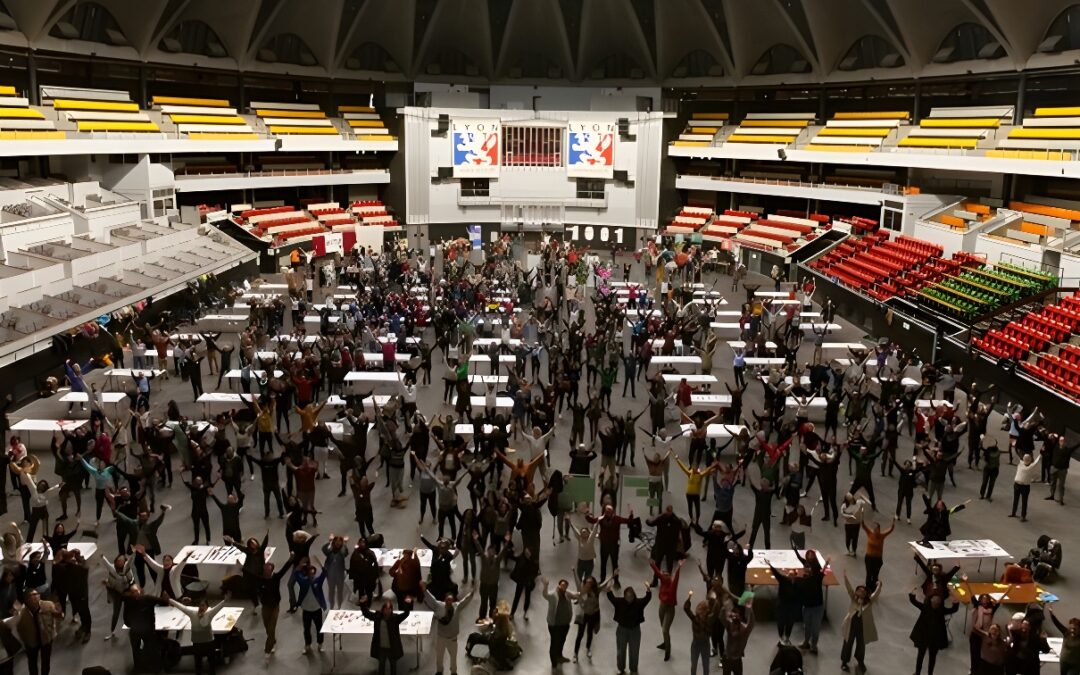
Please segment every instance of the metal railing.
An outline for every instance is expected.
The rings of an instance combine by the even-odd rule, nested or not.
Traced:
[[[195,179],[210,177],[237,177],[241,178],[264,177],[305,176],[340,175],[371,173],[387,173],[388,169],[280,169],[276,170],[269,170],[245,172],[235,171],[211,171],[189,174],[176,174],[176,180]]]
[[[896,184],[888,183],[880,187],[874,187],[842,183],[816,183],[808,181],[781,179],[699,175],[695,174],[680,174],[676,178],[707,178],[712,180],[764,185],[805,188],[817,189],[826,188],[847,189],[874,192],[893,195],[902,195],[902,188]]]

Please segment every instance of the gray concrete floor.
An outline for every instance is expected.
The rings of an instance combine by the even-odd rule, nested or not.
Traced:
[[[1063,599],[1058,608],[1059,617],[1080,614],[1080,605],[1070,591],[1071,560],[1076,550],[1076,481],[1071,479],[1065,507],[1044,500],[1046,486],[1034,486],[1028,524],[1008,518],[1013,470],[1004,463],[993,503],[978,501],[979,474],[961,464],[956,473],[958,488],[946,487],[946,499],[950,504],[975,497],[970,507],[954,519],[954,538],[992,538],[1020,558],[1042,532],[1062,539],[1066,556],[1063,576],[1050,587]],[[918,512],[911,526],[901,521],[886,547],[883,595],[875,613],[880,639],[867,648],[869,672],[896,675],[913,672],[914,651],[907,636],[917,614],[907,600],[907,592],[919,581],[907,542],[917,538]],[[267,662],[262,655],[263,629],[256,615],[249,610],[240,622],[253,648],[226,668],[233,673],[317,673],[331,670],[331,652],[303,656],[300,615],[281,614],[277,653]],[[126,639],[105,643],[109,610],[100,581],[104,574],[96,568],[92,573],[91,596],[95,622],[93,639],[84,646],[73,640],[70,623],[58,639],[52,660],[57,673],[98,664],[118,673],[131,670],[131,656]],[[673,626],[674,653],[670,663],[662,660],[655,598],[648,610],[641,650],[641,672],[688,672],[690,628],[680,610]],[[429,521],[418,527],[417,499],[404,510],[390,509],[381,477],[376,492],[376,529],[384,533],[389,547],[419,546],[419,534],[436,535]],[[523,673],[548,672],[545,605],[537,588],[530,622],[518,615],[515,629],[526,652],[517,669]],[[842,586],[831,591],[819,656],[806,656],[806,673],[839,673],[839,624],[848,604]],[[745,665],[745,673],[765,673],[775,651],[776,633],[769,609],[775,594],[766,588],[758,596],[760,620],[751,638]],[[171,489],[159,493],[159,501],[174,505],[161,532],[164,550],[174,552],[191,540],[187,492],[179,482]],[[337,499],[337,480],[325,482],[316,502],[321,512],[319,533],[356,533],[349,497]],[[843,556],[843,531],[816,519],[807,544],[833,557],[837,574],[846,569],[854,581],[864,576],[863,560]],[[608,602],[603,600],[603,624],[591,659],[562,667],[564,673],[614,673],[614,627]],[[262,519],[257,483],[247,489],[254,503],[241,514],[245,534],[260,535],[270,528],[272,545],[284,546],[283,521]],[[576,544],[550,545],[550,518],[545,522],[542,572],[553,578],[564,576],[576,559]],[[369,638],[348,637],[338,661],[339,672],[374,672],[376,663],[368,657]],[[955,643],[938,658],[939,673],[966,673],[968,668],[967,644],[959,614],[951,627]],[[192,402],[190,386],[178,380],[154,383],[153,399],[157,404],[174,398],[188,417],[201,418],[202,407]],[[649,579],[647,555],[622,544],[621,578],[634,584]],[[13,413],[12,418],[63,418],[66,407],[54,398],[33,403]],[[432,387],[420,390],[420,408],[428,415],[449,410],[440,403],[441,384],[435,372]],[[883,521],[895,506],[895,481],[874,476]],[[562,418],[552,445],[554,468],[565,468],[569,418]],[[685,514],[683,476],[674,469],[668,497],[678,513]],[[637,399],[623,398],[617,385],[612,407],[613,413],[642,408],[647,398],[640,387]],[[680,600],[692,588],[697,599],[704,596],[704,583],[689,565],[680,585]],[[750,521],[753,495],[741,489],[736,496],[735,523]],[[111,515],[103,517],[99,546],[111,557],[116,551]],[[858,341],[864,333],[840,319],[843,329],[831,337],[838,341]],[[778,548],[788,539],[788,529],[773,519],[773,545]],[[93,524],[93,493],[84,493],[83,524]],[[746,409],[760,407],[761,387],[755,384],[748,390]],[[716,359],[720,376],[731,382],[730,360],[722,355]],[[435,671],[429,644],[421,657],[420,672]],[[511,600],[514,587],[504,573],[501,596]],[[974,578],[991,577],[990,565],[984,563],[982,571],[965,569]],[[900,458],[911,456],[911,438],[901,438]],[[412,641],[408,641],[403,670],[413,666]],[[988,427],[1005,442],[996,413]],[[690,562],[704,558],[697,537]],[[36,434],[36,450],[48,452],[43,434]],[[732,309],[738,307],[743,291],[729,295]],[[813,347],[807,341],[799,361],[808,361]],[[848,482],[847,462],[842,462],[840,485]],[[630,474],[644,474],[641,460],[636,468],[625,469]],[[102,385],[105,379],[96,372],[87,378]],[[191,671],[191,661],[186,658],[177,670]],[[18,499],[8,500],[17,518]],[[220,526],[212,523],[213,536],[220,537]],[[793,638],[801,641],[801,627],[797,626]],[[677,446],[685,458],[685,439]],[[1002,610],[997,619],[1004,621],[1009,613]],[[730,289],[726,278],[717,288]],[[816,489],[806,503],[811,504],[817,496]],[[208,390],[214,382],[204,374]],[[712,502],[705,501],[706,519]],[[712,659],[711,668],[718,669],[718,659]]]

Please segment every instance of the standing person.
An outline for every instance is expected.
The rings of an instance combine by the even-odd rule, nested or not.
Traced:
[[[802,558],[800,554],[796,552],[804,566],[803,572],[796,581],[801,605],[804,631],[804,640],[800,648],[809,650],[811,654],[817,654],[821,626],[825,611],[824,598],[824,589],[825,573],[817,552],[811,549],[806,552],[806,557]],[[826,557],[824,567],[828,567],[831,563],[831,558]]]
[[[268,661],[275,650],[276,644],[276,628],[280,612],[281,596],[280,582],[293,566],[295,559],[291,553],[281,569],[276,571],[273,563],[265,562],[262,567],[262,574],[256,581],[256,594],[257,600],[261,605],[261,613],[266,637],[264,645],[264,656]]]
[[[861,497],[857,498],[849,491],[844,497],[841,513],[844,520],[846,555],[856,558],[859,535],[863,522],[867,503]]]
[[[769,563],[769,567],[774,578],[777,582],[777,627],[779,644],[788,646],[791,644],[790,637],[795,624],[801,615],[801,596],[798,585],[798,578],[793,575],[786,574]]]
[[[946,619],[948,615],[957,612],[960,605],[954,604],[949,607],[944,607],[942,595],[933,594],[923,601],[916,600],[916,588],[909,593],[909,602],[921,611],[909,636],[917,650],[915,675],[921,675],[924,658],[928,654],[928,675],[933,675],[938,651],[947,647],[949,639]]]
[[[52,645],[62,623],[64,615],[59,606],[53,602],[41,600],[40,593],[36,590],[30,590],[26,595],[25,604],[18,613],[15,626],[17,634],[27,654],[27,664],[30,675],[50,675]]]
[[[1060,659],[1061,675],[1080,675],[1080,618],[1070,618],[1067,626],[1062,623],[1054,613],[1051,606],[1047,604],[1046,608],[1054,625],[1062,634],[1063,639]]]
[[[194,661],[194,668],[196,675],[202,675],[202,660],[206,659],[211,675],[216,674],[214,634],[212,627],[212,623],[217,614],[224,608],[226,602],[231,596],[226,592],[224,600],[211,608],[205,599],[201,600],[198,605],[193,607],[179,602],[170,598],[167,603],[188,617],[190,625],[190,636]]]
[[[540,572],[539,563],[533,558],[533,549],[525,548],[522,553],[516,556],[506,555],[515,559],[515,565],[511,573],[510,577],[516,584],[514,597],[511,609],[511,619],[514,615],[521,601],[524,596],[524,617],[528,621],[528,613],[531,602],[531,595]]]
[[[693,590],[689,590],[683,606],[684,612],[690,621],[692,630],[692,638],[690,650],[691,666],[691,675],[697,675],[697,667],[699,660],[702,667],[702,675],[708,675],[711,640],[713,633],[714,621],[713,610],[706,601],[699,602],[696,607],[692,609]]]
[[[678,562],[673,573],[666,573],[651,559],[650,564],[655,579],[659,579],[659,589],[658,596],[659,600],[658,617],[661,627],[663,642],[656,647],[663,650],[665,654],[664,661],[669,661],[671,657],[671,647],[670,630],[676,611],[679,579],[681,574],[681,569],[687,558],[682,558]]]
[[[637,674],[641,635],[641,624],[645,621],[644,610],[652,598],[649,583],[644,583],[645,593],[644,598],[638,598],[633,588],[626,588],[621,597],[616,597],[612,591],[607,591],[607,597],[614,609],[614,620],[617,624],[616,635],[616,656],[618,675],[625,675],[627,662],[629,659],[629,673]]]
[[[345,581],[347,564],[347,558],[349,551],[346,545],[349,539],[335,534],[331,533],[328,542],[321,548],[324,558],[324,570],[329,588],[329,607],[335,609],[340,608],[344,600]]]
[[[436,634],[435,647],[436,675],[443,675],[443,654],[448,655],[451,675],[457,675],[458,653],[458,644],[461,610],[464,606],[473,597],[473,590],[466,593],[459,601],[453,593],[447,593],[441,601],[424,586],[424,603],[432,610],[436,624],[435,629]]]
[[[604,506],[601,516],[597,517],[590,515],[586,515],[586,520],[591,524],[599,524],[600,560],[600,578],[607,578],[607,565],[610,560],[613,573],[619,566],[619,552],[621,537],[621,526],[630,523],[633,517],[633,511],[629,511],[629,517],[624,517],[617,514],[613,506],[609,504]]]
[[[1066,441],[1064,433],[1057,438],[1057,442],[1051,451],[1050,460],[1051,466],[1049,476],[1049,483],[1050,493],[1045,499],[1051,501],[1057,500],[1059,504],[1064,505],[1064,495],[1066,478],[1073,453],[1080,445],[1066,446]]]
[[[586,640],[587,656],[591,662],[592,656],[592,643],[594,635],[598,633],[600,626],[600,606],[599,602],[600,594],[606,592],[612,585],[613,577],[599,584],[594,576],[587,576],[582,579],[575,577],[578,597],[577,598],[578,610],[575,619],[577,626],[573,661],[577,663],[582,640]]]
[[[361,599],[361,610],[364,616],[375,624],[370,651],[371,657],[376,659],[378,663],[378,675],[386,675],[387,665],[391,675],[397,675],[397,661],[402,657],[404,653],[400,632],[400,625],[408,616],[412,608],[412,597],[404,598],[405,602],[401,604],[401,611],[394,612],[390,600],[384,600],[378,612],[371,611],[366,597]]]
[[[975,600],[971,609],[969,638],[970,672],[980,674],[987,670],[986,665],[982,659],[983,643],[989,640],[985,637],[994,623],[994,615],[1000,605],[999,603],[995,603],[989,595],[984,594],[975,599],[974,595],[970,596]],[[969,583],[967,590],[971,591]]]
[[[841,654],[841,670],[845,672],[851,671],[848,663],[853,654],[860,671],[865,671],[865,645],[877,641],[877,634],[873,614],[873,606],[880,594],[882,586],[880,578],[872,594],[865,586],[852,587],[845,571],[843,576],[846,590],[851,601],[842,625],[843,644]]]
[[[1017,506],[1021,507],[1020,519],[1022,523],[1027,521],[1026,515],[1032,482],[1038,478],[1038,467],[1041,459],[1041,455],[1033,460],[1032,454],[1025,454],[1016,469],[1013,488],[1013,499],[1012,510],[1009,517],[1015,518],[1017,514]]]
[[[723,675],[743,675],[743,660],[749,638],[754,626],[754,614],[752,604],[752,598],[748,598],[744,605],[745,618],[737,611],[733,609],[721,616],[725,631],[724,653],[722,659]]]
[[[572,603],[578,598],[577,594],[568,591],[568,580],[560,579],[554,591],[550,590],[547,578],[542,578],[543,594],[548,603],[547,622],[550,642],[549,647],[549,658],[552,668],[556,668],[569,660],[563,654],[563,649],[568,635],[573,614]]]
[[[319,652],[323,649],[323,636],[322,631],[323,614],[327,606],[323,590],[323,586],[326,576],[325,568],[318,575],[315,565],[309,565],[304,568],[295,572],[294,577],[299,590],[297,604],[302,611],[304,646],[303,654],[311,654],[312,632],[314,628]]]
[[[883,531],[879,523],[875,522],[872,528],[867,527],[863,522],[862,527],[867,536],[864,561],[866,569],[866,587],[875,587],[883,564],[883,551],[886,538],[895,530],[896,518],[894,515],[891,526]]]

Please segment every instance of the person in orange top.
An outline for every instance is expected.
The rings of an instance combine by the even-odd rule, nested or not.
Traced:
[[[892,523],[888,529],[883,531],[879,523],[874,523],[871,529],[863,522],[862,527],[867,536],[864,559],[866,568],[867,578],[866,584],[867,588],[876,586],[883,563],[883,554],[885,539],[894,531],[897,517],[893,516]]]

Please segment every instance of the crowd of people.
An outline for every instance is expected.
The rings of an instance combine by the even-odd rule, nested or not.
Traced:
[[[80,364],[65,367],[70,389],[87,393],[89,424],[52,434],[53,478],[22,436],[7,434],[2,507],[8,510],[6,476],[20,497],[23,520],[3,527],[0,638],[5,673],[24,658],[32,675],[48,674],[51,650],[71,609],[81,644],[92,638],[91,587],[102,577],[111,611],[97,616],[110,640],[126,625],[134,666],[154,672],[166,666],[176,641],[155,626],[155,607],[171,605],[191,619],[187,639],[197,674],[240,648],[214,633],[211,623],[226,604],[249,604],[261,618],[265,658],[275,655],[281,607],[301,620],[305,654],[323,650],[326,611],[357,608],[374,624],[370,650],[381,675],[405,655],[400,627],[415,608],[433,612],[436,673],[458,673],[462,638],[467,657],[494,670],[513,668],[525,649],[514,628],[528,619],[537,586],[544,600],[550,667],[592,659],[594,640],[606,625],[614,631],[617,672],[638,673],[646,614],[656,612],[663,660],[689,645],[692,675],[719,664],[725,674],[739,675],[761,616],[756,551],[794,548],[800,567],[770,570],[777,639],[771,674],[867,667],[885,574],[887,539],[921,501],[920,544],[947,541],[969,501],[953,499],[962,460],[979,475],[981,513],[989,513],[1003,457],[1015,467],[1011,516],[1027,520],[1032,484],[1044,484],[1062,506],[1073,445],[1049,430],[1037,411],[1008,405],[1002,445],[989,424],[1000,394],[886,341],[846,354],[851,365],[839,366],[822,352],[836,310],[825,302],[819,323],[809,321],[814,286],[799,283],[790,303],[772,303],[740,285],[746,269],[730,267],[731,301],[739,305],[739,341],[720,340],[712,326],[723,302],[704,267],[717,261],[692,246],[676,252],[652,245],[642,253],[651,276],[638,282],[628,262],[616,287],[611,266],[557,241],[545,241],[529,265],[506,239],[478,258],[459,245],[443,247],[434,259],[397,249],[358,252],[336,260],[326,279],[350,281],[349,293],[321,292],[314,260],[299,261],[285,274],[293,293],[262,299],[258,282],[214,300],[250,310],[250,323],[236,333],[142,322],[123,335],[137,372],[127,390],[129,403],[112,409]],[[1080,674],[1080,620],[1060,618],[1036,602],[1001,623],[988,594],[962,608],[967,578],[916,557],[926,579],[909,593],[916,674],[935,672],[938,653],[949,645],[948,615],[969,610],[970,669],[977,674],[1029,675],[1038,671],[1048,632],[1062,634],[1061,673]],[[224,601],[185,571],[186,558],[161,546],[161,530],[187,530],[166,499],[190,506],[192,543],[234,546],[242,553],[241,570],[223,582]],[[233,410],[201,418],[153,391],[154,379],[184,379],[196,402],[216,374],[218,390],[231,370],[245,396]],[[828,587],[841,582],[851,600],[840,624],[841,653],[818,653]],[[1047,580],[1061,567],[1061,544],[1047,537],[1011,574]],[[848,556],[864,558],[865,575],[836,568],[813,530],[842,523]],[[720,376],[716,385],[699,388],[651,359],[679,353],[700,357],[699,374]],[[92,510],[99,559],[86,559],[71,544]],[[627,542],[647,550],[651,573],[631,578]],[[547,570],[543,532],[550,526],[552,545],[575,562]],[[423,535],[409,541],[392,509],[413,510]],[[321,533],[319,519],[338,525],[351,497],[355,531]],[[387,385],[349,377],[369,369],[399,374]],[[672,464],[685,478],[685,503],[670,496]],[[707,590],[698,597],[681,582],[692,568]],[[390,546],[405,550],[384,572],[378,551]],[[895,513],[879,510],[881,491],[896,489]],[[746,359],[781,358],[783,366],[756,368]],[[727,393],[727,404],[698,403],[697,396]],[[622,482],[633,475],[648,485],[640,496]],[[268,521],[253,530],[244,505]],[[81,513],[83,489],[93,490],[94,504]],[[441,402],[425,391],[442,378]],[[285,550],[266,560],[271,541]],[[45,544],[22,557],[24,543]]]

